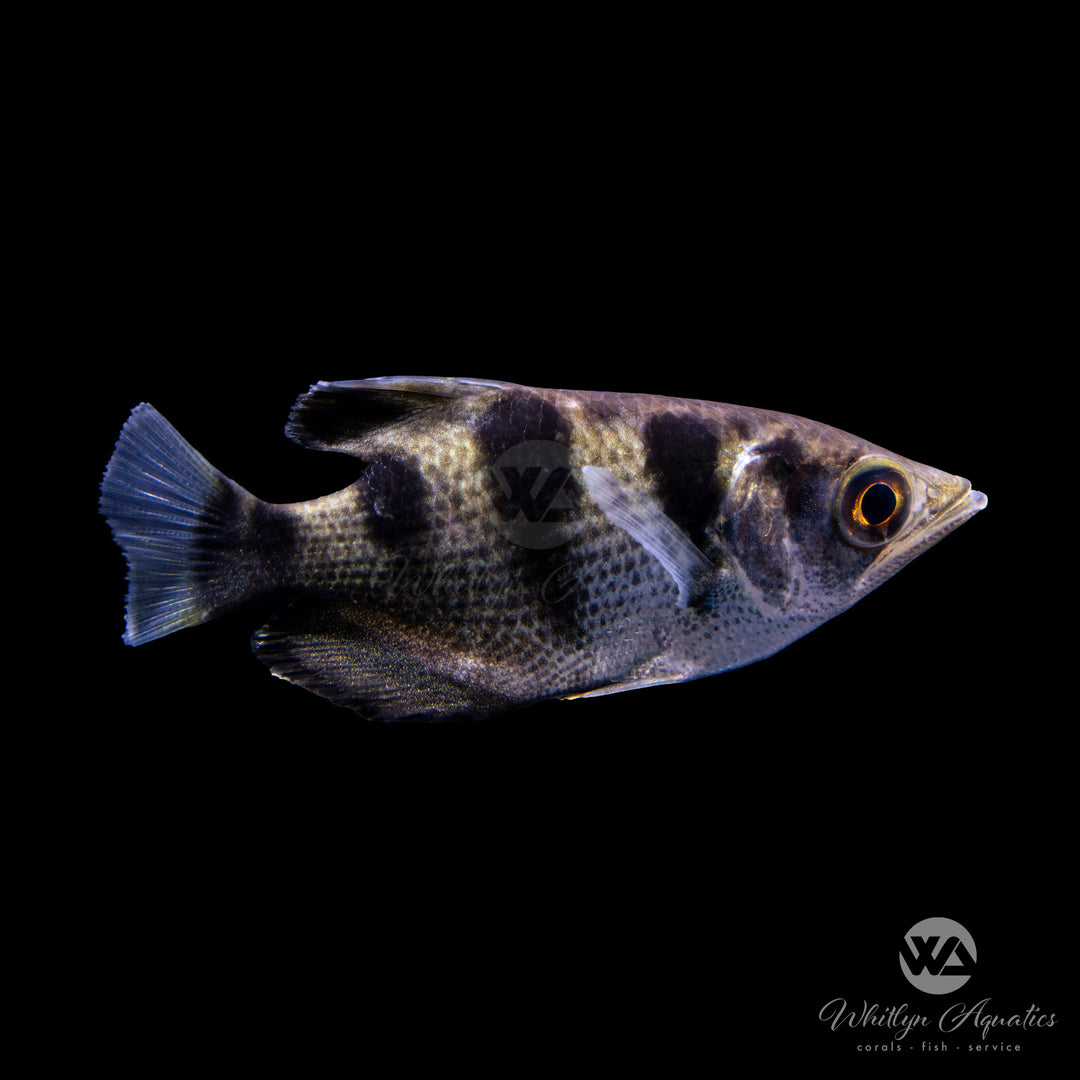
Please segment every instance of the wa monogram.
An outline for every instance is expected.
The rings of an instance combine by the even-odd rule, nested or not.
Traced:
[[[567,542],[581,526],[578,510],[581,493],[572,474],[569,448],[559,443],[536,440],[514,445],[490,465],[490,475],[494,482],[489,489],[495,524],[507,537],[520,546],[538,549],[552,548]]]
[[[516,518],[520,512],[530,524],[544,521],[570,476],[570,470],[562,466],[551,469],[533,465],[520,470],[517,466],[505,465],[499,469],[500,483],[506,501],[503,511],[508,521]],[[559,510],[570,508],[560,505]]]
[[[963,942],[956,936],[950,936],[935,954],[935,950],[940,940],[939,936],[933,935],[924,938],[912,935],[911,940],[915,950],[910,949],[906,939],[901,942],[901,956],[914,976],[926,971],[932,976],[940,976],[943,972],[954,975],[970,975],[974,973],[974,961]],[[946,967],[946,962],[955,955],[961,963]]]
[[[961,924],[949,919],[938,917],[924,920],[911,928],[900,943],[899,958],[903,974],[913,986],[927,993],[934,994],[949,993],[962,987],[975,972],[976,948],[972,936]]]

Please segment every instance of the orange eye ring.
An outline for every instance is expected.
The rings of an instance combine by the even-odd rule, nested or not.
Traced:
[[[902,505],[903,495],[895,481],[891,478],[874,479],[863,488],[856,498],[853,510],[854,517],[859,526],[864,528],[885,527]]]
[[[841,533],[848,542],[859,547],[870,548],[882,546],[899,534],[908,519],[911,502],[911,486],[904,471],[894,463],[882,458],[867,458],[855,463],[841,481],[836,507],[836,519]]]

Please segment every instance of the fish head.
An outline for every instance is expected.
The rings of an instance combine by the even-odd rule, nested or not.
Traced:
[[[787,416],[777,433],[775,420],[763,437],[747,442],[730,463],[725,495],[719,507],[714,535],[744,597],[766,615],[784,614],[803,622],[819,623],[846,609],[987,505],[987,498],[965,479],[894,454],[841,431]]]

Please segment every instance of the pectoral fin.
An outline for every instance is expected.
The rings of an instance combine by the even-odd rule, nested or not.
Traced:
[[[581,472],[587,490],[608,519],[626,532],[661,563],[677,584],[679,592],[678,606],[684,608],[700,602],[715,583],[717,571],[680,527],[669,518],[655,501],[603,468],[585,465]]]

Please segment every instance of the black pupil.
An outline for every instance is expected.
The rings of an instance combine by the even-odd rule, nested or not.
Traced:
[[[861,501],[861,512],[866,521],[871,525],[879,525],[888,521],[895,511],[897,503],[895,492],[887,484],[878,482],[871,485],[864,494]]]

